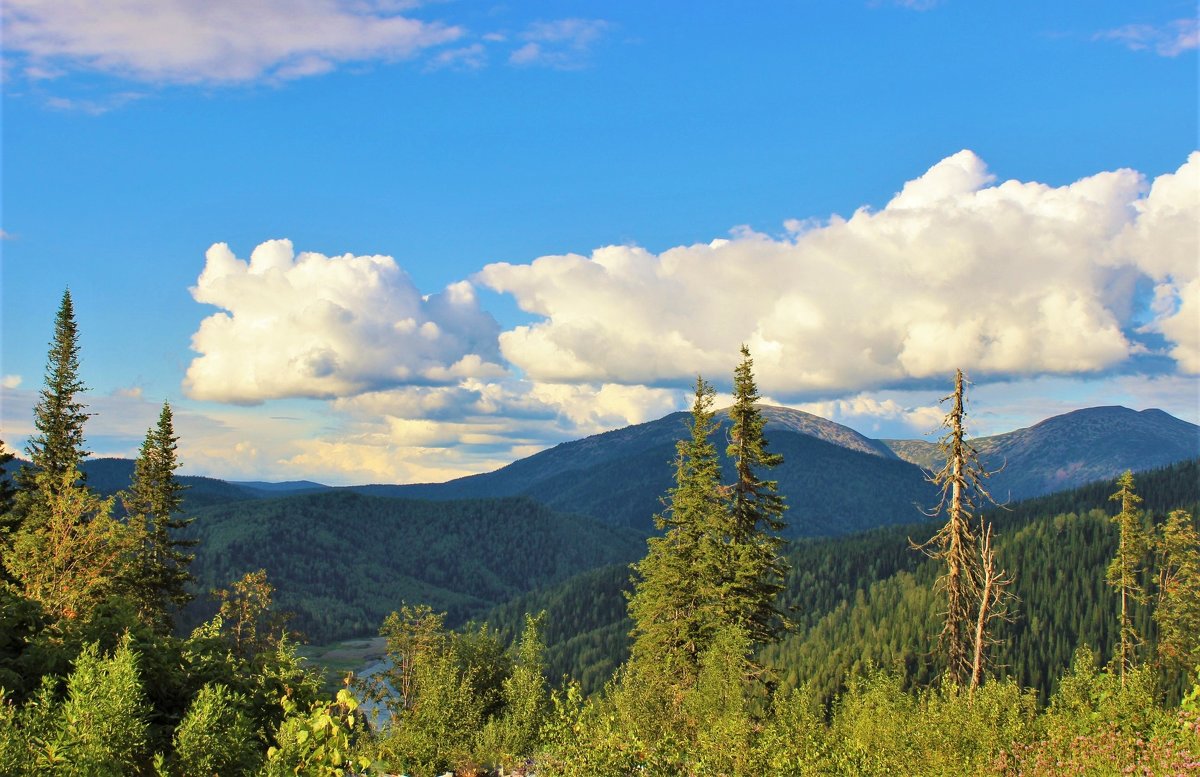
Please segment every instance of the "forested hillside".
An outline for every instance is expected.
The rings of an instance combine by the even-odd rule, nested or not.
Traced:
[[[277,605],[293,614],[291,625],[311,641],[324,642],[375,633],[384,617],[405,601],[426,603],[445,613],[451,627],[523,592],[553,584],[599,565],[635,560],[645,543],[635,532],[552,511],[527,498],[427,501],[376,497],[337,491],[224,504],[196,512],[188,536],[198,542],[193,569],[196,590],[203,593],[262,568],[278,590]],[[193,607],[193,620],[210,615],[215,605],[202,596]]]
[[[847,676],[872,662],[882,667],[900,666],[911,684],[925,684],[942,672],[936,649],[940,605],[932,589],[937,566],[908,543],[931,535],[934,522],[880,528],[847,537],[795,540],[785,557],[791,568],[783,600],[797,627],[792,634],[764,651],[764,660],[788,687],[812,682],[826,701],[842,688]],[[1016,570],[1014,589],[1019,600],[1013,622],[1005,625],[996,659],[1024,686],[1035,688],[1044,702],[1080,643],[1108,654],[1114,637],[1113,594],[1104,583],[1104,572],[1115,548],[1116,534],[1110,523],[1112,482],[1100,482],[988,512],[999,533],[999,555],[1005,568]],[[552,679],[567,675],[580,680],[585,690],[595,691],[628,653],[630,624],[624,599],[631,586],[628,567],[616,565],[594,570],[549,589],[525,594],[481,617],[508,636],[519,632],[524,612],[547,611],[547,660]],[[1182,508],[1197,516],[1200,499],[1200,460],[1193,460],[1138,475],[1138,487],[1150,516],[1159,523],[1170,510]],[[1142,633],[1154,642],[1150,608],[1141,614]]]

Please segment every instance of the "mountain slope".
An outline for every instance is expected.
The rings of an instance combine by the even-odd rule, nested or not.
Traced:
[[[798,687],[811,679],[824,697],[834,696],[848,671],[870,658],[883,667],[901,663],[914,680],[927,681],[942,671],[935,656],[942,604],[931,588],[938,566],[908,543],[930,537],[939,526],[937,521],[905,526],[889,526],[854,535],[792,541],[786,555],[790,569],[783,601],[798,629],[764,652],[763,659],[778,670],[781,681]],[[1085,641],[1108,655],[1114,636],[1116,600],[1103,578],[1115,546],[1115,530],[1107,517],[1116,507],[1107,499],[1115,487],[1110,479],[990,511],[999,536],[1000,564],[1014,574],[1019,600],[1014,623],[1006,627],[996,659],[1013,670],[1021,683],[1037,689],[1044,699],[1077,645]],[[581,681],[586,692],[596,691],[628,655],[630,627],[625,594],[633,588],[626,564],[600,567],[548,588],[531,591],[491,610],[482,618],[510,640],[519,634],[525,614],[547,610],[546,653],[550,678],[567,674]],[[1146,510],[1160,517],[1175,507],[1195,511],[1200,501],[1200,458],[1142,474],[1135,479]],[[1146,630],[1150,611],[1143,609],[1140,624]]]
[[[598,565],[633,562],[644,550],[644,541],[633,532],[554,512],[526,498],[434,502],[371,497],[342,490],[218,505],[198,512],[188,534],[199,541],[192,569],[198,593],[225,586],[249,572],[265,568],[280,606],[295,613],[294,623],[309,639],[320,642],[375,633],[385,616],[406,601],[425,603],[448,612],[451,625],[533,588],[551,585]],[[190,611],[192,621],[206,617],[214,608],[203,596]]]
[[[580,513],[603,522],[633,527],[644,532],[652,529],[652,516],[663,508],[661,499],[672,485],[676,442],[687,434],[688,413],[678,412],[653,421],[561,444],[490,473],[466,477],[440,484],[352,486],[359,493],[429,499],[529,496],[555,509]],[[784,455],[784,464],[769,474],[788,498],[789,536],[818,536],[847,533],[877,525],[920,520],[918,505],[932,504],[935,495],[918,468],[898,458],[889,448],[848,428],[801,411],[764,406],[770,450]],[[723,455],[731,421],[723,414],[716,432],[718,448]],[[724,461],[727,477],[733,476],[728,460]]]
[[[1070,488],[1095,480],[1112,478],[1126,470],[1141,471],[1192,458],[1200,454],[1200,427],[1156,409],[1137,411],[1117,406],[1084,409],[1053,417],[1030,427],[999,435],[972,439],[985,468],[998,471],[989,480],[989,489],[998,501],[1021,499]],[[922,441],[886,440],[886,444],[903,459],[933,470],[940,466],[936,445]]]

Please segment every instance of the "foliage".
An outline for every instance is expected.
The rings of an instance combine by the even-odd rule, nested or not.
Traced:
[[[149,710],[143,694],[136,657],[127,636],[110,656],[103,656],[95,644],[84,646],[66,683],[66,698],[59,700],[56,680],[44,677],[40,690],[17,712],[10,704],[4,707],[5,732],[0,739],[0,764],[5,767],[5,773],[14,775],[70,772],[91,775],[120,775],[138,773],[147,761],[147,721]]]
[[[179,465],[176,455],[178,439],[174,432],[172,411],[169,404],[164,402],[156,427],[148,430],[135,464],[130,488],[120,496],[130,525],[135,527],[141,538],[133,562],[129,567],[126,584],[132,597],[137,598],[140,615],[164,634],[172,630],[174,611],[186,604],[193,598],[187,589],[191,579],[188,569],[193,557],[184,550],[196,544],[194,540],[184,539],[177,534],[192,522],[180,516],[184,487],[174,476]]]
[[[1159,573],[1157,578],[1158,590],[1154,621],[1158,628],[1157,650],[1159,657],[1177,671],[1190,669],[1200,664],[1200,537],[1191,515],[1182,510],[1174,510],[1160,527],[1155,543]]]
[[[214,592],[214,597],[221,603],[218,611],[222,632],[229,641],[235,655],[247,659],[275,649],[283,636],[286,617],[272,607],[274,587],[267,579],[265,569],[248,573],[229,587]]]
[[[288,696],[281,699],[285,715],[275,737],[277,744],[268,749],[262,777],[287,777],[291,775],[304,775],[308,777],[339,777],[367,769],[371,763],[369,758],[355,755],[355,736],[362,726],[362,721],[356,714],[358,703],[346,689],[341,689],[333,702],[314,702],[305,710]]]
[[[122,570],[129,559],[135,537],[127,527],[111,517],[113,499],[101,499],[78,482],[78,472],[73,469],[56,475],[49,469],[37,473],[33,481],[43,495],[31,508],[24,526],[16,533],[4,557],[4,565],[27,597],[39,603],[52,618],[70,620],[86,616],[100,601],[117,592]]]
[[[209,777],[214,774],[235,776],[250,774],[256,771],[262,758],[261,747],[253,727],[253,721],[247,711],[250,701],[242,694],[234,692],[224,685],[214,683],[204,685],[196,695],[174,734],[174,760],[172,772],[180,777]]]
[[[726,490],[728,507],[720,516],[723,520],[717,575],[718,585],[716,615],[719,623],[743,628],[751,643],[760,646],[775,640],[791,626],[778,605],[778,599],[783,589],[788,566],[780,555],[784,540],[776,534],[787,527],[782,517],[786,508],[776,481],[764,479],[763,472],[783,464],[783,456],[768,451],[764,433],[765,419],[756,404],[760,399],[752,370],[753,364],[748,347],[741,346],[742,359],[734,373],[734,403],[728,412],[733,422],[727,454],[733,460],[735,477]]]
[[[526,616],[525,628],[513,657],[511,673],[503,681],[503,711],[489,719],[481,734],[480,752],[492,755],[501,765],[512,768],[540,750],[542,738],[542,728],[548,713],[550,700],[545,674],[543,653],[544,649],[540,634],[545,613],[538,616]]]
[[[637,665],[658,667],[663,675],[671,677],[682,691],[694,683],[700,656],[711,640],[724,613],[717,612],[715,587],[721,584],[720,553],[724,538],[720,534],[724,509],[716,451],[709,438],[713,428],[713,387],[698,377],[696,384],[689,438],[678,443],[675,487],[668,492],[663,513],[656,517],[656,523],[666,534],[648,539],[646,556],[633,567],[635,575],[634,591],[629,598],[629,614],[633,622],[632,660]]]
[[[1117,663],[1122,679],[1128,669],[1132,669],[1136,661],[1136,649],[1141,640],[1133,621],[1132,605],[1145,601],[1145,590],[1141,580],[1142,562],[1147,549],[1147,541],[1142,528],[1142,515],[1137,506],[1142,500],[1134,491],[1134,480],[1131,471],[1127,471],[1117,479],[1118,491],[1109,498],[1120,503],[1121,509],[1112,519],[1119,532],[1118,549],[1106,571],[1106,580],[1117,592],[1120,598],[1119,629],[1119,650],[1114,659]]]
[[[444,615],[423,606],[406,606],[386,619],[382,633],[387,639],[390,668],[378,674],[368,685],[365,695],[383,705],[391,716],[372,751],[376,760],[387,768],[417,775],[441,774],[448,769],[473,768],[480,764],[517,765],[536,754],[550,706],[543,666],[540,617],[527,617],[525,629],[511,656],[506,656],[495,632],[483,624],[454,634],[444,628]]]
[[[40,495],[48,496],[64,485],[73,485],[78,478],[79,465],[88,454],[84,447],[84,424],[89,416],[77,395],[87,389],[79,376],[78,333],[70,290],[65,290],[55,320],[54,332],[49,348],[43,386],[34,410],[34,426],[38,431],[28,439],[26,450],[30,458],[30,467],[23,469],[18,478],[25,499],[36,501]],[[35,486],[33,479],[40,472],[48,476]]]

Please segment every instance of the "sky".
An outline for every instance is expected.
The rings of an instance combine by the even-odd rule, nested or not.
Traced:
[[[970,376],[968,432],[998,434],[1082,407],[1118,404],[1200,421],[1200,157],[1196,5],[1189,0],[977,3],[964,0],[807,0],[786,3],[320,0],[6,0],[2,7],[2,146],[0,150],[0,440],[19,453],[30,435],[56,309],[68,287],[75,305],[92,455],[133,456],[164,400],[173,406],[183,472],[234,479],[315,480],[326,483],[433,482],[493,469],[552,445],[685,409],[698,373],[727,393],[741,343],[750,347],[763,399],[816,413],[878,438],[935,435],[955,367]]]

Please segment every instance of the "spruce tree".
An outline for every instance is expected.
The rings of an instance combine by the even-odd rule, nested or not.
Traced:
[[[1140,579],[1143,557],[1147,549],[1147,542],[1142,526],[1142,514],[1138,506],[1142,500],[1134,491],[1135,484],[1132,472],[1128,470],[1117,479],[1118,491],[1109,498],[1120,503],[1121,509],[1111,520],[1118,526],[1119,536],[1118,549],[1107,570],[1106,578],[1109,585],[1116,589],[1120,597],[1118,654],[1114,658],[1118,666],[1123,684],[1127,670],[1134,668],[1136,660],[1136,648],[1140,638],[1133,624],[1132,608],[1135,603],[1144,601],[1145,595]]]
[[[183,539],[178,535],[192,520],[179,516],[184,488],[173,475],[179,466],[176,454],[178,439],[174,432],[170,403],[164,402],[157,425],[148,430],[136,461],[130,489],[121,495],[131,525],[140,531],[142,539],[139,557],[130,569],[129,587],[144,619],[162,633],[169,633],[172,626],[172,612],[193,599],[187,588],[190,577],[188,569],[193,557],[185,549],[194,545],[196,541]]]
[[[81,461],[89,454],[84,448],[83,426],[89,416],[77,395],[86,389],[78,375],[78,335],[70,292],[65,290],[55,321],[54,333],[49,348],[43,388],[34,411],[35,434],[28,439],[26,449],[31,464],[22,467],[15,480],[18,489],[10,510],[0,515],[0,553],[7,556],[18,533],[25,529],[35,529],[50,518],[51,503],[62,500],[65,491],[84,479],[80,472]],[[0,568],[0,579],[12,579],[11,571]]]
[[[699,376],[696,381],[689,437],[677,443],[676,484],[667,494],[665,511],[655,517],[656,526],[666,533],[648,540],[648,555],[635,565],[635,587],[629,602],[629,613],[634,622],[631,661],[636,666],[657,665],[686,688],[692,684],[698,671],[699,659],[716,630],[711,607],[715,548],[714,535],[721,525],[720,462],[710,437],[716,428],[713,406],[715,390]]]
[[[29,438],[26,449],[33,469],[22,472],[21,485],[24,490],[33,486],[33,473],[44,472],[49,476],[45,482],[53,487],[63,481],[62,475],[78,470],[82,461],[88,454],[84,447],[84,424],[89,416],[77,395],[87,389],[79,377],[78,335],[70,291],[65,290],[55,320],[54,334],[50,343],[43,387],[34,412],[34,424],[38,432]]]
[[[786,527],[782,514],[787,510],[776,481],[764,479],[761,473],[782,463],[782,455],[768,452],[764,435],[765,419],[756,403],[760,399],[753,373],[753,362],[748,349],[744,344],[741,348],[742,359],[734,374],[734,403],[728,412],[732,421],[731,440],[727,453],[734,463],[735,481],[723,491],[727,495],[722,566],[717,603],[720,624],[743,628],[752,643],[760,645],[774,640],[790,625],[776,603],[785,586],[786,564],[779,554],[784,541],[776,533]]]

